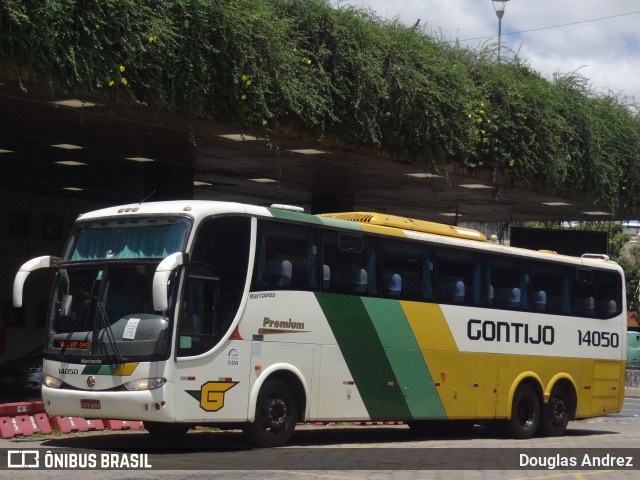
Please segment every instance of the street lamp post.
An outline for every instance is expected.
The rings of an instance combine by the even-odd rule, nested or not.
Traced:
[[[497,16],[499,29],[498,32],[498,61],[500,64],[501,58],[501,29],[502,19],[505,13],[506,3],[510,0],[492,0],[495,12]]]

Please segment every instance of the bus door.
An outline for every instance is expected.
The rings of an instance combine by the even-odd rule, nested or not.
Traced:
[[[251,229],[249,217],[230,217],[208,219],[199,226],[190,260],[183,280],[176,332],[175,350],[176,356],[176,373],[175,377],[177,421],[202,421],[206,422],[246,420],[249,385],[250,342],[234,339],[232,325],[238,314],[246,283]]]

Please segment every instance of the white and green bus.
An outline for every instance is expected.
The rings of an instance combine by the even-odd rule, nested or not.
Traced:
[[[235,203],[188,200],[137,204],[103,209],[79,216],[61,257],[38,257],[22,265],[14,284],[14,305],[22,305],[24,283],[30,271],[45,267],[56,271],[46,324],[43,400],[49,415],[95,418],[141,420],[152,435],[177,435],[198,424],[243,429],[258,446],[281,446],[288,441],[298,421],[403,421],[420,432],[451,424],[491,423],[514,438],[564,434],[568,421],[619,412],[624,396],[626,329],[625,284],[621,268],[602,254],[579,258],[496,245],[474,230],[376,213],[309,215],[287,206],[260,207]]]

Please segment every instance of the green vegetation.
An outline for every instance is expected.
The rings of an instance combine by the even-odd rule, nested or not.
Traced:
[[[133,103],[233,124],[266,135],[271,133],[302,136],[344,148],[373,152],[439,170],[455,165],[508,184],[513,181],[605,203],[612,212],[635,208],[640,188],[640,123],[634,107],[618,96],[592,93],[587,80],[575,72],[545,80],[517,56],[497,64],[493,47],[469,50],[427,34],[425,30],[376,17],[372,12],[345,6],[334,8],[323,0],[6,0],[0,3],[0,74],[49,85],[52,93],[61,89],[80,95]]]

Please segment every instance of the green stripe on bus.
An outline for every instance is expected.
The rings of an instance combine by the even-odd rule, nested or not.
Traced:
[[[321,221],[323,225],[330,227],[335,227],[337,228],[354,230],[362,232],[363,230],[360,224],[352,221],[343,220],[329,217],[318,217]]]
[[[397,380],[393,369],[385,352],[369,315],[360,297],[325,293],[317,293],[316,296],[332,330],[369,415],[372,420],[410,419],[411,414]]]
[[[118,365],[114,364],[108,365],[86,365],[81,374],[86,375],[92,374],[93,375],[112,375],[117,369]]]
[[[276,208],[267,208],[274,218],[277,218],[299,222],[303,222],[315,224],[320,225],[323,223],[319,218],[313,215],[295,212],[289,210],[285,210]]]
[[[446,418],[446,413],[435,387],[421,351],[403,310],[398,301],[385,299],[363,297],[362,301],[371,319],[395,374],[398,383],[414,418]]]
[[[129,362],[125,363],[119,364],[95,365],[87,365],[83,370],[82,375],[104,375],[127,376],[132,374],[139,364],[139,362]]]
[[[332,218],[330,217],[320,217],[313,215],[274,208],[267,208],[274,218],[277,218],[299,222],[304,222],[313,224],[350,230],[363,231],[362,227],[356,222]]]

